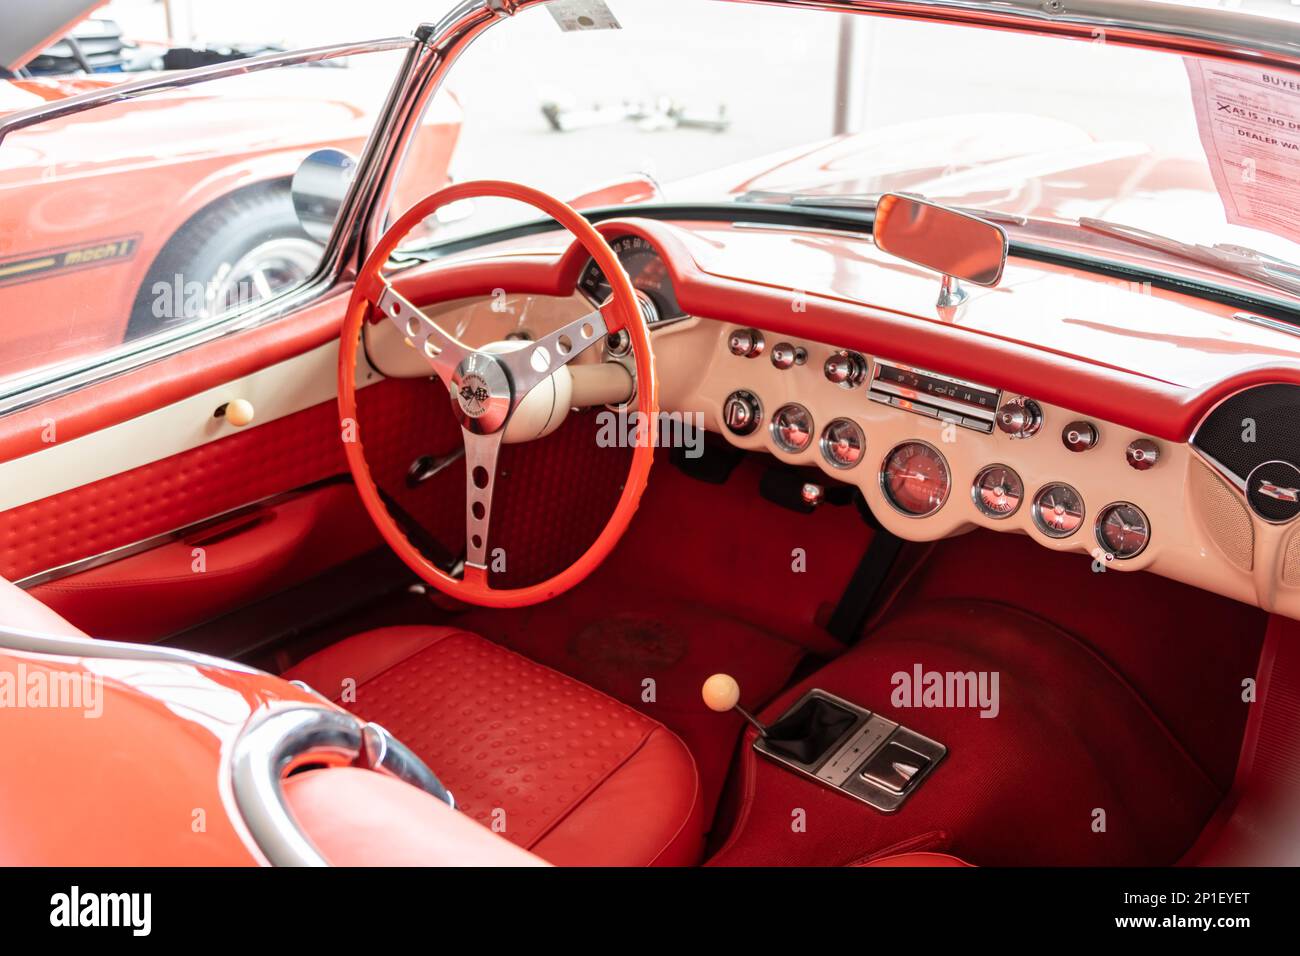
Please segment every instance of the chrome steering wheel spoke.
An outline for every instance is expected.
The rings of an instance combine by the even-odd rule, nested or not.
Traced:
[[[377,304],[384,317],[398,328],[409,344],[425,357],[437,375],[449,388],[453,388],[453,379],[457,368],[473,351],[440,327],[409,301],[394,290],[388,283],[384,283],[384,290]]]
[[[480,434],[466,428],[461,430],[465,446],[466,486],[466,567],[486,573],[488,536],[498,456],[504,429],[488,434]]]
[[[568,323],[562,327],[520,348],[495,356],[509,371],[513,391],[512,413],[532,389],[595,343],[603,339],[607,333],[607,325],[601,310],[596,310]]]

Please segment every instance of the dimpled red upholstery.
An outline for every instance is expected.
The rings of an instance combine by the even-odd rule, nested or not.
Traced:
[[[463,812],[552,863],[574,865],[685,865],[697,862],[703,840],[698,781],[693,760],[683,744],[662,725],[583,684],[470,633],[449,628],[395,627],[358,635],[315,654],[283,675],[304,681],[365,718],[384,726],[421,756],[454,795]],[[356,682],[355,702],[346,698],[344,681]]]

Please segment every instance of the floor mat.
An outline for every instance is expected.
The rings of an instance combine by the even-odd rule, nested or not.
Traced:
[[[854,649],[775,701],[762,716],[773,720],[809,687],[818,686],[876,711],[948,746],[948,754],[900,811],[888,815],[796,775],[746,749],[742,752],[737,825],[712,865],[829,865],[849,863],[884,847],[944,835],[952,853],[976,865],[1168,865],[1180,858],[1212,813],[1223,794],[1128,683],[1092,649],[1046,621],[1020,610],[975,600],[951,600],[908,607]],[[924,671],[998,673],[997,716],[983,717],[978,707],[895,707],[896,674],[913,675],[918,666]]]

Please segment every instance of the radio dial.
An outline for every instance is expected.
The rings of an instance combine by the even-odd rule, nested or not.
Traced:
[[[1032,437],[1041,429],[1043,418],[1041,407],[1031,399],[1019,398],[1006,402],[997,411],[997,424],[1000,430],[1012,437],[1020,439]]]
[[[1126,449],[1126,458],[1130,466],[1137,470],[1148,470],[1156,464],[1160,456],[1159,446],[1152,440],[1143,438],[1132,441]]]
[[[863,356],[855,352],[842,350],[831,354],[824,364],[824,374],[827,380],[844,388],[855,388],[866,379],[867,363]]]
[[[1068,424],[1062,432],[1062,440],[1066,448],[1073,452],[1083,452],[1095,447],[1099,439],[1098,429],[1091,423],[1086,421],[1075,421]]]

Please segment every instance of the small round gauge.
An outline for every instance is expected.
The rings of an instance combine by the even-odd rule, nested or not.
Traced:
[[[1022,501],[1024,492],[1023,483],[1015,471],[1005,465],[995,464],[984,468],[978,473],[972,486],[972,497],[976,506],[980,512],[993,519],[1004,519],[1016,513]]]
[[[866,446],[865,436],[859,425],[849,419],[839,418],[830,422],[823,431],[820,441],[820,445],[823,457],[834,468],[844,470],[853,468],[860,462]]]
[[[805,451],[811,445],[813,434],[813,420],[810,412],[803,405],[792,403],[783,406],[774,412],[769,426],[774,443],[782,450],[788,453],[795,454]]]
[[[1127,559],[1135,557],[1145,549],[1150,537],[1150,527],[1147,517],[1137,506],[1127,502],[1118,502],[1107,505],[1100,513],[1096,525],[1097,542],[1117,559]]]
[[[925,442],[913,441],[896,446],[886,458],[881,473],[881,486],[889,502],[903,514],[914,517],[925,517],[938,511],[946,501],[951,487],[950,472],[946,461],[937,449]]]
[[[1075,533],[1083,521],[1085,512],[1083,500],[1077,491],[1068,485],[1061,483],[1051,483],[1040,489],[1033,500],[1032,511],[1033,520],[1041,532],[1052,538],[1065,538]]]
[[[631,280],[633,287],[651,301],[659,321],[681,318],[684,314],[679,306],[666,263],[652,244],[639,236],[626,235],[611,240],[610,245]],[[589,260],[579,277],[578,288],[593,304],[602,305],[612,293],[610,284],[594,260]]]

